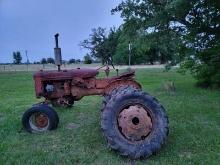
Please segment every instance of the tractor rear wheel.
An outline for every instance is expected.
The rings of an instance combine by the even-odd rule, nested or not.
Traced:
[[[57,128],[59,121],[58,115],[57,114],[55,110],[48,106],[43,104],[44,105],[38,105],[34,106],[29,109],[23,114],[22,121],[23,126],[26,131],[33,133],[38,133],[45,132],[49,130],[53,130]]]
[[[110,96],[110,98],[104,105],[102,109],[101,128],[102,126],[103,133],[107,140],[109,146],[113,149],[119,151],[120,154],[127,156],[133,159],[137,159],[141,157],[148,157],[159,150],[165,142],[169,132],[168,127],[168,119],[165,110],[161,104],[157,100],[151,96],[139,90],[128,87],[118,89],[116,93]]]

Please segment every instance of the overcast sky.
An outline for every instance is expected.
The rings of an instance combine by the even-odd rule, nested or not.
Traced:
[[[25,50],[27,50],[30,61],[38,61],[42,58],[53,57],[54,39],[54,34],[58,32],[60,35],[60,46],[62,49],[63,60],[67,60],[71,58],[82,59],[86,51],[78,46],[80,42],[88,37],[91,32],[91,29],[99,26],[108,28],[114,26],[118,27],[123,22],[119,15],[111,15],[111,9],[115,7],[122,0],[0,0],[0,63],[13,61],[12,54],[13,51],[18,51],[22,52],[23,62],[26,62],[25,54]]]

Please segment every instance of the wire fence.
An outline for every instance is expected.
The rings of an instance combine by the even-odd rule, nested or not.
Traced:
[[[31,71],[48,70],[56,70],[57,68],[57,66],[53,64],[22,64],[18,65],[12,64],[0,64],[0,72],[9,72],[26,71]],[[69,69],[73,69],[81,67],[92,68],[97,68],[101,65],[99,64],[87,64],[89,65],[85,64],[63,64],[62,67],[62,69],[69,70]]]
[[[57,66],[53,64],[22,64],[18,65],[14,64],[0,64],[0,72],[12,72],[27,71],[31,71],[48,70],[56,70],[57,68]],[[79,68],[92,68],[96,69],[100,68],[101,64],[95,63],[93,64],[63,64],[61,68],[63,69],[61,70],[67,70]],[[132,65],[131,68],[135,69],[148,68],[152,69],[157,68],[164,68],[164,65]],[[121,65],[119,66],[115,66],[116,69],[126,69],[130,66],[125,65]],[[111,69],[112,69],[111,65],[110,68]]]

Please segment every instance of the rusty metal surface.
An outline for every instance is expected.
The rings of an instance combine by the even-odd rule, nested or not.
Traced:
[[[46,127],[48,124],[48,119],[46,115],[42,113],[37,113],[35,116],[35,122],[37,127],[42,128]]]
[[[59,35],[58,32],[55,36],[55,40],[56,46],[54,49],[55,60],[55,64],[59,66],[62,65],[62,61],[61,48],[59,48],[58,39]],[[60,71],[60,68],[57,70]]]
[[[152,122],[150,117],[147,111],[140,105],[135,105],[122,110],[118,117],[118,123],[119,129],[124,136],[129,140],[134,141],[139,141],[144,139],[148,136],[152,129]]]
[[[35,90],[37,98],[43,97],[47,100],[63,100],[63,98],[73,97],[74,100],[79,100],[83,97],[89,95],[103,95],[108,94],[114,89],[124,85],[128,85],[133,87],[137,89],[141,88],[140,84],[133,79],[134,75],[133,69],[118,76],[106,78],[102,78],[98,79],[95,77],[98,73],[98,71],[93,69],[75,69],[73,70],[63,71],[57,72],[59,71],[40,71],[34,74],[35,86]]]
[[[54,106],[58,106],[66,108],[66,107],[70,107],[74,104],[74,100],[72,96],[67,96],[69,97],[61,97],[56,99],[52,99],[51,102]]]
[[[117,76],[109,77],[110,69],[108,65],[103,66],[98,69],[90,69],[80,68],[69,70],[61,70],[60,65],[61,67],[62,61],[61,48],[59,48],[58,38],[60,34],[56,33],[55,36],[55,46],[54,50],[55,56],[55,63],[58,67],[58,71],[46,71],[40,70],[42,71],[37,72],[33,75],[35,83],[35,89],[36,97],[39,98],[44,97],[46,102],[54,102],[63,105],[61,104],[69,105],[72,101],[79,100],[83,97],[89,95],[105,95],[110,94],[113,89],[120,87],[124,85],[128,85],[133,87],[137,89],[141,88],[140,84],[134,80],[135,72],[134,70],[130,69],[128,71],[118,75],[118,71],[116,68]],[[107,78],[100,79],[96,78],[99,72],[98,70],[104,67],[106,67],[105,71]]]
[[[131,69],[130,70],[121,74],[117,76],[112,77],[109,79],[120,79],[127,78],[135,76],[135,70]]]
[[[70,95],[71,91],[70,81],[66,81],[65,83],[64,81],[64,91],[65,95]]]
[[[74,85],[71,89],[72,95],[76,101],[80,100],[82,97],[90,95],[102,95],[103,91],[103,89],[95,89],[97,88],[93,89],[82,88],[75,86]]]
[[[34,74],[34,78],[38,78],[40,77],[42,81],[49,80],[62,80],[73,79],[75,77],[86,78],[95,77],[99,72],[95,69],[85,69],[77,68],[79,69],[67,70],[63,70],[59,72],[60,71],[41,71],[37,72]]]

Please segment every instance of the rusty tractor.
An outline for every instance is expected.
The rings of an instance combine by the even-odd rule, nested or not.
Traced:
[[[45,132],[49,130],[53,130],[57,128],[59,121],[58,115],[49,103],[55,106],[71,107],[74,103],[74,101],[78,101],[85,96],[92,95],[100,95],[104,96],[101,109],[101,127],[104,135],[110,148],[119,152],[119,154],[135,159],[143,157],[147,157],[158,151],[162,146],[164,144],[169,132],[168,125],[168,119],[164,107],[159,103],[157,99],[142,91],[141,86],[134,78],[135,74],[134,70],[130,70],[122,74],[116,76],[103,78],[96,78],[96,75],[98,75],[99,71],[95,69],[85,69],[79,68],[71,70],[61,70],[61,50],[58,45],[58,33],[55,37],[56,46],[54,50],[55,54],[55,62],[58,67],[58,71],[37,71],[34,75],[36,98],[45,98],[44,102],[34,105],[23,114],[22,121],[23,126],[28,132],[35,133]],[[109,74],[109,69],[107,65],[106,73]]]

